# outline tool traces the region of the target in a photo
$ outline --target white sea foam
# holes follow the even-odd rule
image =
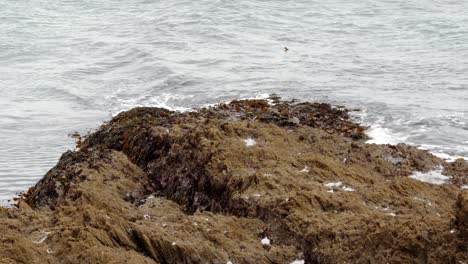
[[[409,177],[416,180],[433,184],[440,185],[444,184],[448,182],[450,178],[449,177],[442,174],[442,168],[437,168],[437,169],[426,172],[422,172],[418,171],[415,172],[411,175]]]
[[[371,144],[390,144],[395,145],[401,143],[405,143],[411,145],[415,145],[408,141],[408,137],[402,134],[398,134],[393,132],[388,128],[383,127],[379,124],[374,124],[376,125],[371,125],[369,129],[364,133],[371,138],[365,142]],[[468,160],[468,157],[465,157],[458,155],[449,154],[438,149],[441,147],[435,145],[425,144],[421,144],[416,146],[421,149],[430,151],[432,154],[449,162],[453,162],[458,159],[462,158],[463,159]],[[466,152],[468,149],[463,146],[459,146],[458,149],[459,151]]]
[[[181,112],[185,112],[193,110],[193,108],[181,106],[176,105],[171,101],[184,99],[188,100],[194,96],[192,95],[188,95],[184,96],[167,93],[162,93],[161,95],[149,97],[147,96],[142,96],[135,98],[127,98],[115,97],[114,95],[109,97],[108,100],[116,100],[120,101],[120,109],[112,113],[113,117],[114,116],[122,112],[135,107],[142,107],[147,106],[164,108],[173,111]]]
[[[272,100],[268,98],[272,95],[265,93],[254,93],[252,96],[252,94],[233,96],[232,98],[224,99],[214,103],[207,103],[198,105],[197,108],[205,108],[214,107],[220,104],[232,102],[230,101],[234,100],[248,100],[252,99],[257,100],[261,100],[261,99],[265,100],[269,103],[272,104]]]
[[[447,161],[448,162],[453,162],[457,160],[458,159],[463,159],[468,160],[468,158],[467,157],[463,157],[458,155],[451,155],[446,153],[435,151],[430,152],[435,156],[436,156]],[[422,148],[425,149],[427,148]]]
[[[387,128],[385,128],[379,125],[374,125],[376,126],[371,126],[365,133],[370,139],[366,141],[366,143],[373,144],[391,144],[396,145],[394,144],[402,143],[405,141],[406,137],[394,134]]]
[[[430,118],[421,118],[415,121],[414,118],[408,118],[402,117],[399,119],[391,119],[391,121],[386,121],[384,113],[379,113],[380,117],[375,120],[368,120],[370,115],[373,119],[375,116],[368,113],[367,109],[354,114],[356,121],[370,127],[364,132],[370,139],[366,141],[366,143],[373,144],[390,144],[395,145],[401,143],[417,146],[418,148],[430,151],[434,155],[440,157],[448,162],[452,162],[460,158],[468,160],[468,157],[467,157],[450,153],[468,153],[468,148],[467,141],[461,142],[457,145],[430,144],[426,143],[432,141],[420,135],[426,135],[435,132],[430,132],[427,127],[431,123],[424,125],[425,122],[439,122],[438,119],[447,119],[443,116],[437,116],[435,121]],[[463,115],[456,115],[457,118],[463,118]]]

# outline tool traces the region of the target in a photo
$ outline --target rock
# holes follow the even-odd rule
[[[444,174],[448,174],[452,176],[452,182],[458,186],[464,186],[462,185],[468,186],[468,162],[461,158],[453,162],[446,165],[444,170]]]
[[[294,124],[299,125],[300,123],[300,122],[299,118],[295,117],[292,117],[289,121]]]
[[[457,201],[457,207],[456,216],[458,228],[462,235],[464,240],[468,242],[468,190],[464,190],[459,193]]]
[[[457,196],[460,189],[455,184],[435,185],[417,181],[407,177],[416,171],[427,171],[443,165],[447,175],[465,180],[457,165],[451,165],[427,152],[402,144],[396,146],[365,144],[358,135],[366,128],[349,121],[348,110],[323,104],[285,102],[275,98],[275,104],[262,100],[242,100],[186,113],[180,113],[158,108],[136,108],[120,114],[83,141],[80,151],[64,153],[59,162],[25,196],[17,206],[30,210],[0,209],[0,257],[13,262],[54,263],[290,263],[297,261],[304,263],[416,263],[466,262],[466,190]],[[255,145],[246,148],[245,138],[255,138]]]
[[[32,208],[28,205],[30,204],[27,204],[25,200],[21,200],[19,201],[18,201],[17,205],[19,209],[24,210],[32,210]]]

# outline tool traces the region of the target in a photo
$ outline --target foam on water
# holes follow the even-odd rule
[[[402,143],[404,142],[404,138],[393,135],[388,128],[385,128],[379,125],[374,125],[369,128],[366,132],[366,134],[370,139],[366,141],[366,143],[373,144],[395,144]]]
[[[427,134],[433,132],[426,125],[421,128],[413,124],[408,124],[408,121],[402,121],[404,117],[400,117],[397,119],[392,118],[391,122],[385,121],[385,116],[374,117],[369,119],[369,115],[368,111],[361,111],[357,113],[353,113],[355,120],[368,126],[368,128],[365,132],[369,139],[365,143],[372,144],[394,144],[404,143],[416,146],[421,149],[428,150],[434,155],[443,159],[449,162],[452,162],[458,159],[463,159],[468,160],[468,145],[466,141],[458,145],[454,145],[440,144],[439,142],[446,140],[441,136],[437,138],[438,144],[426,144],[430,141]],[[409,121],[411,123],[420,123],[421,121],[417,122],[413,121]],[[396,132],[399,128],[403,131]],[[439,124],[432,124],[437,127]]]
[[[433,184],[439,185],[443,184],[448,183],[450,178],[449,177],[442,174],[443,168],[441,167],[434,170],[426,172],[418,172],[420,171],[415,172],[411,175],[409,177],[417,180]]]
[[[431,153],[436,156],[445,160],[448,162],[453,162],[457,160],[457,159],[461,159],[468,160],[468,157],[465,157],[456,155],[452,155],[445,153],[432,151]]]

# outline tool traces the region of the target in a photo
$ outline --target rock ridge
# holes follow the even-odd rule
[[[273,97],[267,100],[239,100],[182,113],[159,108],[141,107],[120,113],[85,139],[78,150],[64,153],[57,164],[19,201],[16,208],[0,208],[0,229],[4,235],[0,240],[0,263],[294,263],[436,263],[463,263],[468,261],[468,191],[461,188],[468,183],[468,164],[462,159],[449,163],[427,152],[404,144],[392,145],[365,144],[365,127],[353,122],[347,109],[320,103],[301,103]],[[409,178],[416,172],[429,173],[437,168],[449,179],[446,184],[436,185]]]

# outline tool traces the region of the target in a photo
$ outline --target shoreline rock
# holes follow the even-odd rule
[[[83,141],[80,150],[63,154],[58,164],[27,192],[16,209],[0,208],[0,229],[3,234],[0,244],[0,257],[5,262],[54,263],[291,263],[297,259],[309,263],[459,263],[468,260],[467,225],[468,191],[459,188],[468,183],[467,162],[462,160],[449,164],[427,152],[404,144],[392,145],[365,144],[365,128],[351,121],[347,109],[334,108],[327,104],[286,102],[273,97],[269,100],[240,100],[191,112],[181,113],[159,108],[139,107],[119,114]],[[408,178],[415,172],[428,172],[436,168],[444,168],[442,173],[451,178],[449,184],[435,185]],[[268,237],[268,246],[261,241]]]

